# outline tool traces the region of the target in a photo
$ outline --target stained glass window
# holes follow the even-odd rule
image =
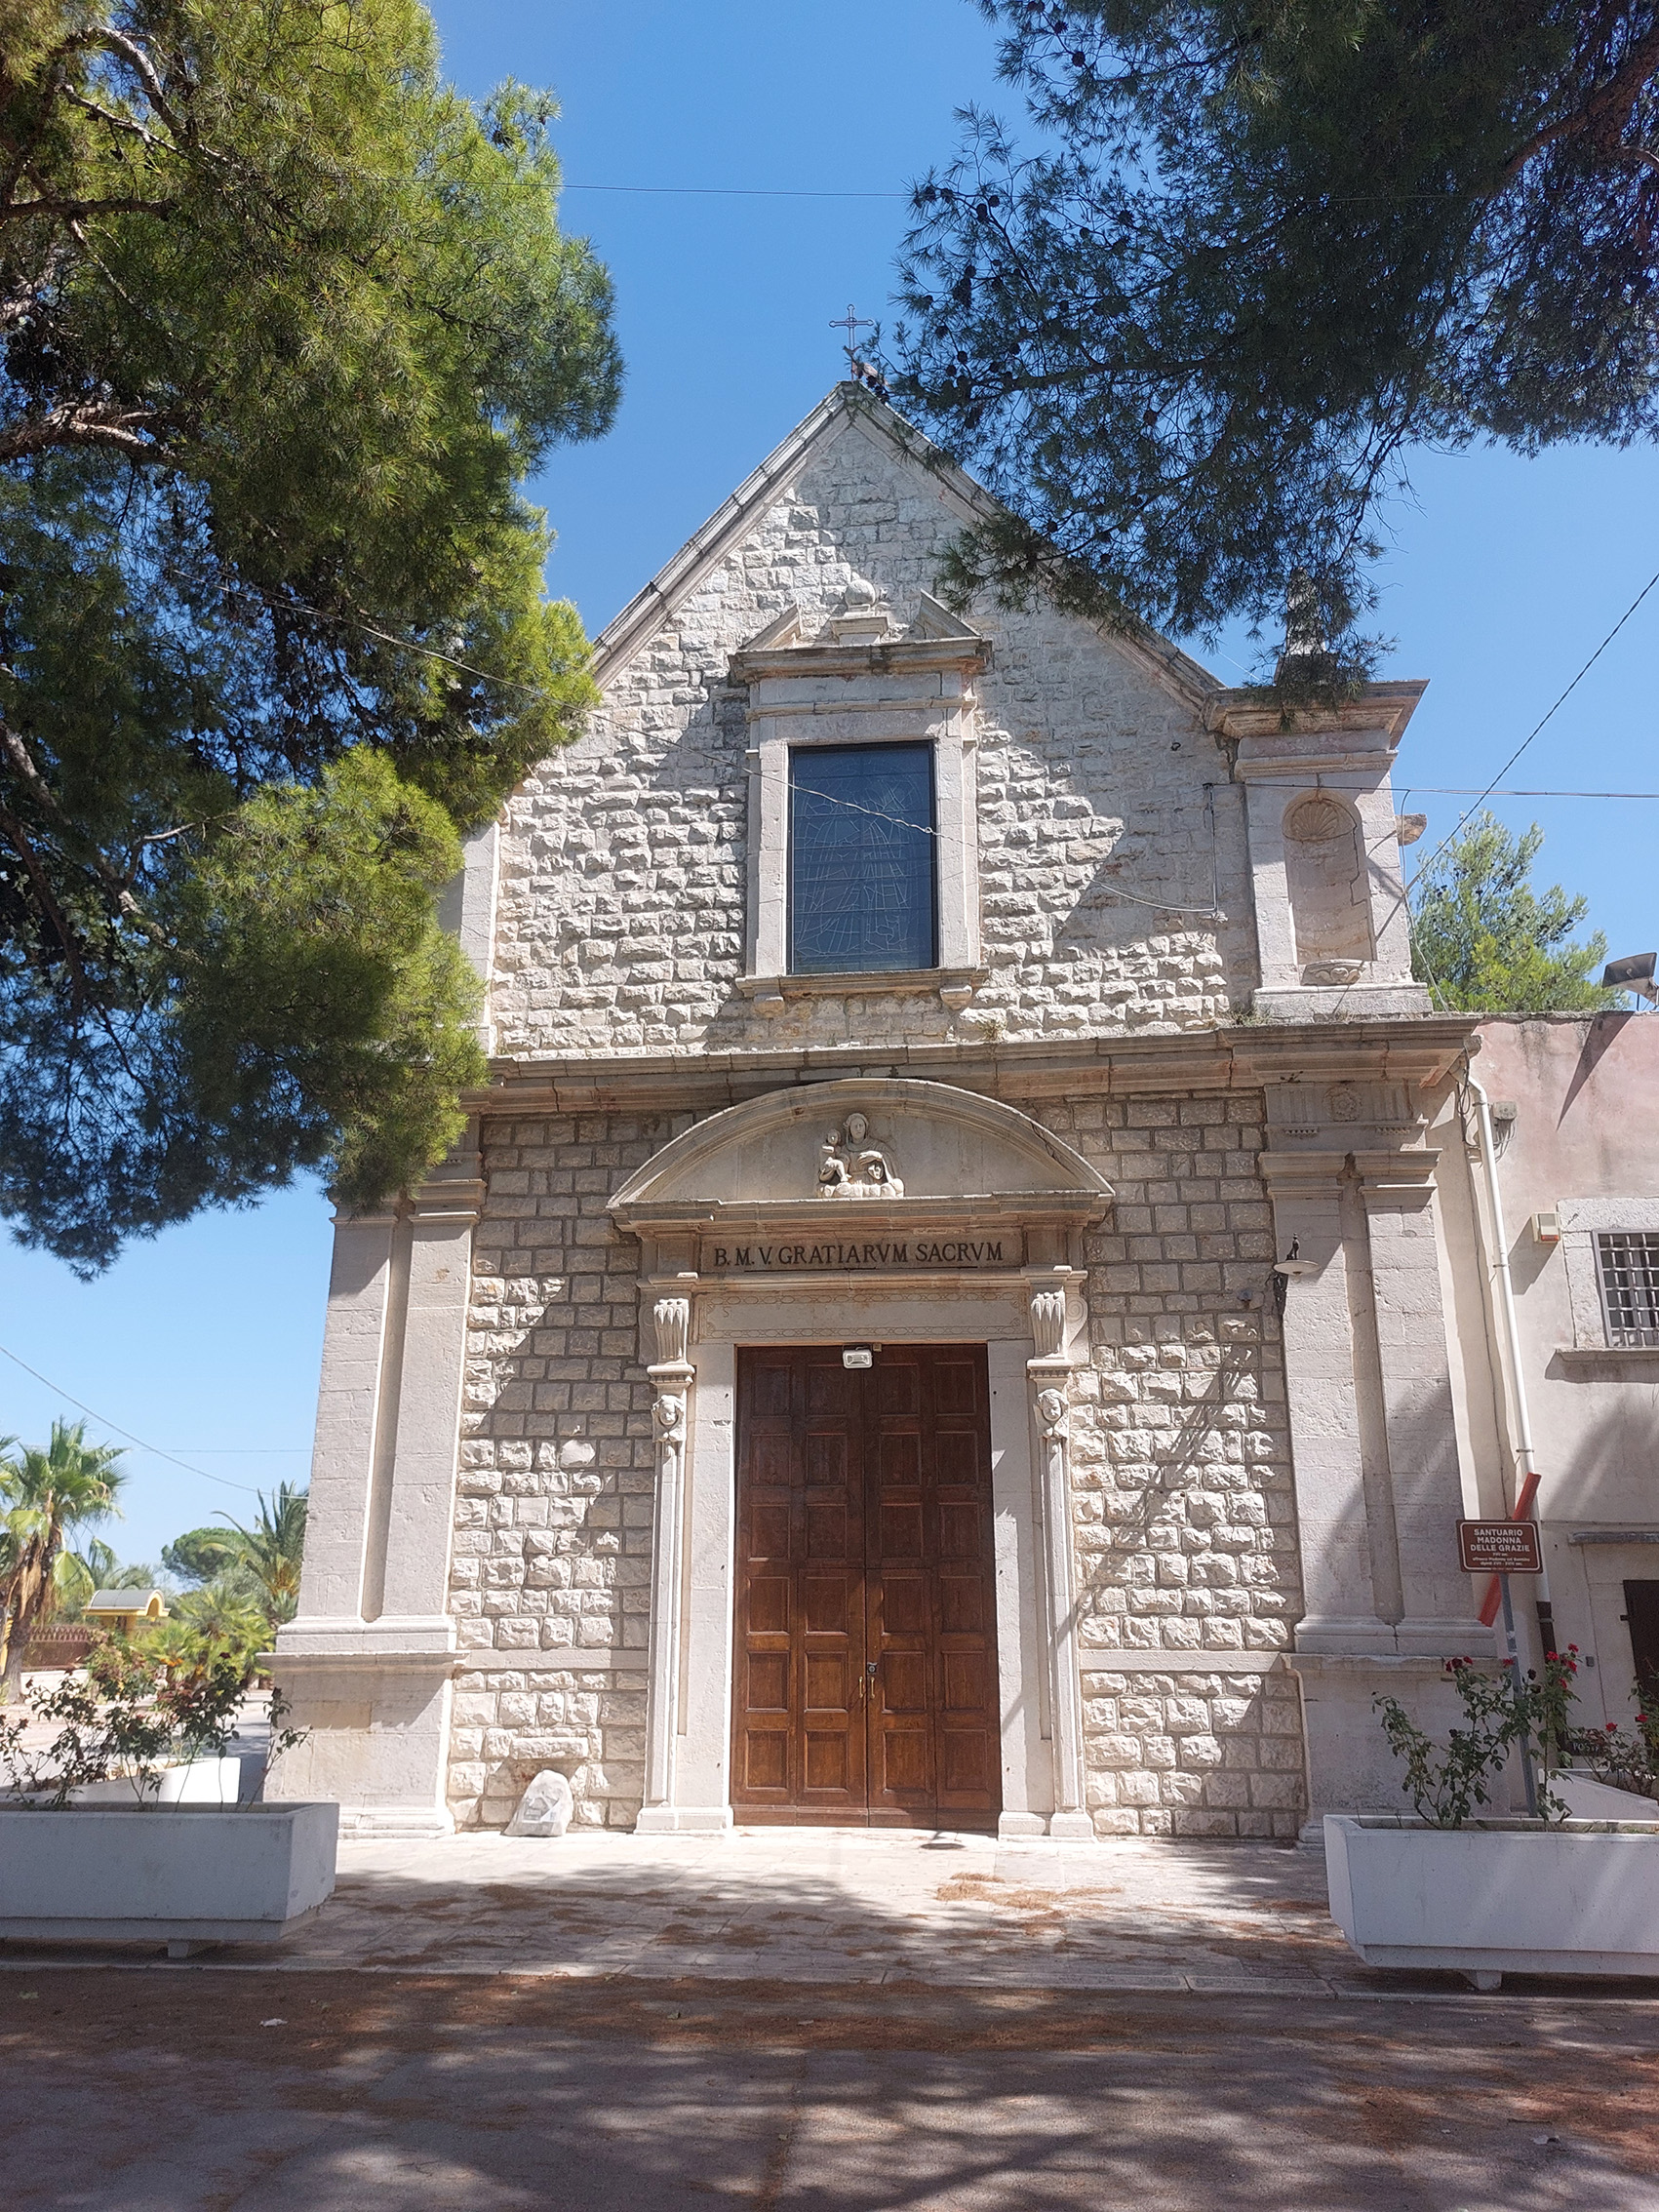
[[[790,968],[796,973],[914,969],[935,966],[935,851],[931,747],[924,743],[804,748],[791,753],[790,877]]]

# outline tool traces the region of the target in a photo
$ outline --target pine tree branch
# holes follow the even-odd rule
[[[193,135],[172,105],[159,74],[145,50],[134,39],[108,25],[99,25],[66,39],[58,52],[65,57],[72,52],[105,50],[125,59],[142,84],[151,106],[178,141],[188,142]]]
[[[55,200],[43,196],[25,200],[13,200],[0,206],[0,224],[44,216],[76,222],[87,217],[125,213],[148,214],[167,217],[177,213],[176,203],[133,196],[99,200]]]
[[[85,856],[85,863],[99,880],[125,921],[160,949],[172,949],[166,933],[144,913],[129,883],[94,847]],[[0,750],[11,763],[37,803],[62,826],[71,829],[74,825],[46,781],[20,736],[0,720]]]
[[[1515,183],[1531,161],[1562,138],[1576,138],[1596,131],[1616,118],[1618,109],[1632,110],[1650,79],[1659,73],[1659,23],[1655,24],[1634,47],[1614,75],[1589,94],[1572,112],[1540,130],[1513,156],[1494,188],[1500,192]]]
[[[88,447],[111,448],[149,461],[158,458],[163,450],[152,434],[167,421],[157,411],[146,408],[122,409],[79,403],[56,407],[39,415],[25,415],[9,428],[0,430],[0,464],[55,449]]]
[[[83,989],[85,981],[78,939],[55,895],[50,879],[22,822],[0,803],[0,833],[20,860],[27,875],[43,917],[49,922],[58,938],[78,989]]]

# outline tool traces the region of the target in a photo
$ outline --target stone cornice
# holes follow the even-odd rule
[[[1282,705],[1253,687],[1225,690],[1213,695],[1206,704],[1205,725],[1214,734],[1236,739],[1283,739],[1284,752],[1293,759],[1307,739],[1382,730],[1393,747],[1399,740],[1428,686],[1426,680],[1407,680],[1365,685],[1354,698],[1329,707],[1315,706],[1294,710],[1287,726]],[[1284,764],[1257,761],[1256,773],[1268,772]]]
[[[785,1087],[848,1078],[924,1077],[1010,1101],[1087,1095],[1092,1098],[1250,1091],[1285,1085],[1386,1079],[1423,1089],[1442,1082],[1460,1058],[1480,1050],[1477,1022],[1464,1017],[1434,1015],[1390,1019],[1231,1025],[1195,1033],[987,1045],[778,1047],[725,1052],[494,1059],[490,1087],[466,1094],[465,1110],[482,1116],[610,1111],[704,1113]]]
[[[976,672],[990,665],[991,643],[983,638],[942,639],[897,636],[836,644],[810,643],[764,649],[745,648],[731,654],[729,666],[732,683],[753,685],[767,679],[843,678],[872,675],[898,678],[948,669]]]

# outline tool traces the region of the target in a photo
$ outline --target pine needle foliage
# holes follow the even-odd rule
[[[585,244],[560,234],[549,99],[510,83],[478,107],[443,85],[431,19],[412,0],[0,0],[0,1205],[22,1237],[92,1272],[136,1235],[322,1166],[347,1203],[376,1198],[420,1174],[454,1135],[456,1089],[479,1079],[472,982],[433,922],[435,895],[459,863],[458,835],[487,820],[529,766],[573,733],[594,694],[576,613],[541,596],[547,526],[518,489],[554,444],[603,433],[620,390],[608,277]]]
[[[965,536],[946,588],[959,604],[984,587],[1016,593],[1055,573],[1081,606],[1086,577],[1101,603],[1184,634],[1211,635],[1233,616],[1278,625],[1296,571],[1309,577],[1308,618],[1332,645],[1327,689],[1338,695],[1368,672],[1381,646],[1354,628],[1374,601],[1365,566],[1379,551],[1379,511],[1403,482],[1407,448],[1492,439],[1523,453],[1575,437],[1622,443],[1654,435],[1659,413],[1659,0],[981,0],[1006,32],[1000,66],[1038,128],[1040,151],[1022,155],[1002,120],[970,109],[957,159],[919,183],[901,262],[903,311],[889,371],[895,396],[1008,503],[1009,519]]]
[[[1619,995],[1592,979],[1605,962],[1608,941],[1599,931],[1579,943],[1572,935],[1590,910],[1587,896],[1570,894],[1558,885],[1541,891],[1531,887],[1530,872],[1545,836],[1536,823],[1519,838],[1489,811],[1481,811],[1411,889],[1413,974],[1428,985],[1437,1006],[1447,1010],[1528,1013],[1597,1010],[1618,1005]]]

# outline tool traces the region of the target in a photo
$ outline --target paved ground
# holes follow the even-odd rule
[[[1352,1957],[1327,1916],[1320,1856],[1268,1847],[1035,1841],[1013,1845],[975,1836],[769,1829],[718,1839],[580,1834],[547,1841],[469,1835],[433,1843],[345,1843],[337,1892],[322,1918],[286,1947],[293,1964],[437,1965],[449,1970],[884,1984],[913,1978],[942,1985],[1165,1990],[1245,1985],[1308,1994],[1372,1976]]]
[[[1659,2005],[1635,1985],[1521,1984],[1481,1999],[1450,1976],[1375,1974],[1352,1960],[1324,1916],[1319,1859],[1286,1850],[1130,1843],[999,1846],[989,1839],[770,1831],[723,1841],[581,1837],[540,1843],[480,1836],[430,1845],[346,1844],[337,1899],[274,1960],[229,1952],[172,1967],[148,1955],[0,1948],[0,2199],[9,2208],[71,2206],[138,2212],[681,2212],[723,2202],[771,2212],[1659,2212]]]

